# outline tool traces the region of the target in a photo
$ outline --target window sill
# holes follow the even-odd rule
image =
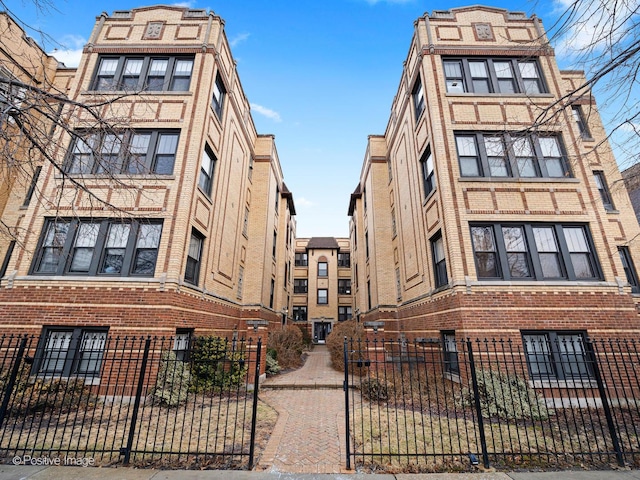
[[[210,194],[208,194],[198,186],[198,190],[206,200],[207,200],[210,205],[213,205],[213,202],[211,198]]]
[[[458,182],[490,182],[497,183],[495,182],[516,183],[550,183],[554,182],[565,183],[580,183],[579,179],[572,177],[459,177]]]
[[[541,380],[529,380],[529,386],[532,388],[544,389],[559,388],[574,389],[597,388],[597,382],[592,379],[565,380],[547,379]]]
[[[174,96],[193,96],[193,92],[189,90],[185,91],[148,91],[144,90],[138,91],[116,90],[86,90],[81,92],[82,95],[117,95],[118,97],[127,96],[144,96],[145,98],[149,96],[163,95]]]
[[[590,287],[618,287],[617,283],[607,282],[596,279],[592,280],[537,280],[533,279],[527,280],[505,280],[499,279],[491,280],[484,279],[480,280],[466,282],[468,286],[493,286],[524,287],[540,286],[541,287],[557,287],[561,286],[563,287],[572,286],[581,287],[585,286]]]
[[[104,179],[105,180],[109,180],[115,178],[128,178],[126,179],[134,178],[137,180],[172,180],[170,181],[176,180],[176,176],[173,174],[169,175],[161,174],[137,174],[129,173],[107,174],[76,174],[70,173],[60,174],[59,173],[55,174],[55,179],[61,179],[66,177],[96,180]]]
[[[31,384],[35,383],[36,379],[39,379],[47,381],[64,380],[62,381],[83,380],[85,386],[99,386],[101,381],[99,376],[84,376],[80,375],[72,376],[63,376],[48,374],[37,374],[29,377],[29,383]]]
[[[458,384],[462,383],[460,375],[457,373],[449,372],[445,372],[443,376],[444,376],[444,378]]]
[[[476,98],[480,97],[499,98],[512,98],[516,99],[527,98],[554,98],[554,95],[549,93],[540,93],[536,94],[518,93],[509,94],[503,93],[485,93],[463,92],[445,92],[445,97],[463,97],[461,98],[469,97]]]
[[[433,188],[426,196],[422,204],[423,204],[424,207],[434,195],[437,189],[438,188]]]
[[[609,209],[605,208],[605,212],[608,214],[620,214],[620,211],[616,209]]]

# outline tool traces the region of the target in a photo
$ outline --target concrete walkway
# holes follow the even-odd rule
[[[345,472],[345,433],[343,375],[332,369],[328,350],[326,346],[315,346],[301,369],[269,378],[261,385],[260,398],[275,409],[279,415],[276,425],[268,443],[257,463],[255,470],[260,471],[288,473],[338,473]]]

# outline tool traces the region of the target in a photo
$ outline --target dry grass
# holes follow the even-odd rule
[[[477,425],[470,413],[458,411],[458,417],[404,409],[384,404],[363,402],[354,409],[351,434],[354,441],[354,451],[364,455],[355,454],[362,470],[395,473],[458,471],[472,470],[467,453],[472,452],[481,460],[481,445]],[[569,427],[567,418],[561,414],[547,422],[503,422],[485,420],[485,432],[491,465],[498,468],[554,469],[567,467],[590,468],[608,468],[615,463],[615,455],[597,453],[613,451],[608,433],[586,424],[581,428]],[[640,455],[640,440],[637,435],[627,433],[622,440],[636,455]]]
[[[177,408],[170,408],[149,404],[141,405],[132,446],[131,464],[141,466],[195,468],[240,468],[248,461],[251,423],[251,401],[243,398],[226,398],[201,396]],[[36,456],[62,457],[69,454],[94,458],[95,464],[105,466],[121,462],[120,448],[127,445],[133,404],[120,402],[114,403],[102,402],[93,408],[73,411],[53,416],[45,412],[21,418],[17,417],[6,419],[0,444],[9,457],[26,453]],[[259,402],[256,430],[256,458],[266,444],[277,419],[277,413],[266,404]]]

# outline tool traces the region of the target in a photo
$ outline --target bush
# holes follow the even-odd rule
[[[546,406],[544,399],[521,378],[515,375],[509,375],[505,373],[491,370],[482,370],[477,373],[478,388],[480,399],[482,415],[489,418],[493,417],[508,420],[519,420],[523,419],[540,420],[545,420],[555,412]],[[465,406],[471,407],[475,405],[473,390],[465,387],[459,403]]]
[[[281,329],[270,333],[267,343],[267,348],[276,351],[276,358],[279,365],[282,369],[296,368],[300,367],[303,363],[302,353],[303,349],[303,337],[302,333],[298,327],[293,325],[287,325]]]
[[[366,332],[362,324],[353,319],[335,324],[331,333],[327,339],[327,346],[330,353],[332,365],[335,370],[344,371],[344,336],[350,341],[353,340],[355,346],[364,349],[366,348],[364,343],[360,344],[358,343],[366,338]],[[357,360],[356,353],[352,353],[350,360]]]
[[[276,358],[277,354],[275,350],[270,349],[267,351],[266,362],[266,375],[275,375],[280,372],[281,368]]]
[[[91,387],[85,384],[85,378],[59,379],[36,378],[33,382],[21,381],[16,384],[14,401],[11,407],[12,413],[18,415],[26,415],[38,412],[49,411],[56,414],[65,413],[70,411],[95,407],[98,403],[98,397],[91,392]]]
[[[226,339],[213,336],[201,336],[195,338],[192,354],[191,371],[192,378],[191,391],[211,393],[240,386],[245,382],[248,368],[245,361],[243,352],[234,350],[233,345]]]
[[[389,400],[389,386],[385,382],[373,377],[362,380],[360,388],[363,398],[373,402],[385,402]]]
[[[178,360],[173,350],[166,350],[162,355],[155,386],[151,389],[150,396],[153,403],[163,405],[169,407],[176,407],[186,402],[191,381],[191,374],[187,363]]]
[[[308,328],[306,324],[295,324],[296,327],[299,328],[302,334],[303,347],[308,350],[312,347],[313,341],[312,343],[312,338]]]

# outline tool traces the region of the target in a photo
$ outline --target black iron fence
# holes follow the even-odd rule
[[[104,331],[49,331],[40,336],[1,336],[0,342],[0,453],[15,464],[92,465],[130,464],[142,466],[201,468],[252,468],[254,461],[261,349],[261,342],[241,339],[235,340],[212,337],[110,337]]]
[[[468,470],[473,464],[509,468],[560,468],[565,467],[600,468],[612,465],[640,465],[640,343],[633,340],[606,339],[590,340],[580,335],[533,334],[517,340],[505,339],[460,340],[446,335],[441,339],[423,339],[419,341],[345,340],[344,348],[347,415],[347,464],[354,460],[359,466],[397,471],[437,471]]]

